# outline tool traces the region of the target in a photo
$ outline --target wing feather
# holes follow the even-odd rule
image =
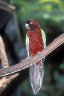
[[[29,74],[30,82],[32,88],[35,95],[39,92],[40,89],[42,84],[44,73],[44,67],[43,69],[44,65],[44,60],[45,59],[41,60],[40,64],[36,65],[35,63],[34,65],[30,66],[29,70]],[[28,56],[29,58],[29,38],[26,34],[26,48]],[[43,30],[41,30],[43,42],[44,42],[44,48],[46,48],[46,38],[45,34]]]
[[[29,38],[27,34],[26,36],[26,49],[28,57],[29,57]]]
[[[46,48],[46,37],[45,32],[41,29],[42,38],[44,43],[44,48]]]

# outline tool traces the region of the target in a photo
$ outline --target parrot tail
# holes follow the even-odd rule
[[[41,87],[43,79],[44,74],[44,70],[43,65],[44,67],[43,62],[44,64],[44,59],[40,61],[39,64],[35,64],[31,66],[30,65],[29,72],[30,83],[34,93],[35,96],[39,91]]]

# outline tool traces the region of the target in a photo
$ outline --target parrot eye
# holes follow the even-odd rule
[[[26,23],[29,24],[30,22],[30,20],[27,20]]]

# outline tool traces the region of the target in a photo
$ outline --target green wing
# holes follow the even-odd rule
[[[28,58],[29,56],[29,38],[27,34],[26,35],[26,47]],[[46,37],[45,32],[41,29],[42,38],[44,43],[44,48],[46,48]]]
[[[42,38],[44,43],[44,48],[46,48],[46,37],[45,32],[41,29]]]
[[[26,47],[28,58],[29,56],[29,38],[26,33]]]

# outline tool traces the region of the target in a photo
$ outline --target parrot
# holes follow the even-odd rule
[[[43,50],[44,50],[45,47],[46,49],[46,36],[44,31],[42,30],[40,25],[38,21],[34,19],[28,19],[25,24],[25,26],[27,31],[26,36],[26,47],[28,58],[31,56],[32,57],[33,57],[37,54]],[[34,95],[36,95],[39,91],[42,85],[43,78],[44,74],[44,62],[45,58],[43,58],[43,59],[39,61],[35,64],[31,65],[29,68],[29,78],[31,86],[33,90]]]

